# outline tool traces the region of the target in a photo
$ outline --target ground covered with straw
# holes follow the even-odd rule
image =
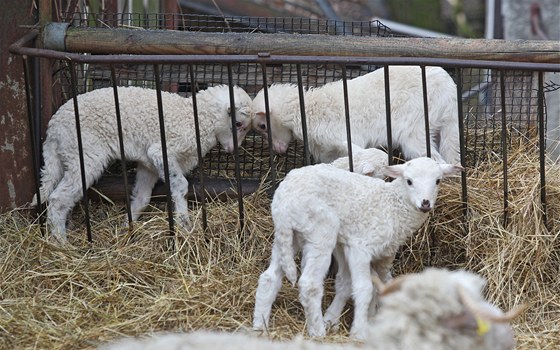
[[[255,290],[259,274],[266,268],[271,244],[272,223],[269,210],[270,200],[263,190],[244,198],[246,227],[240,231],[236,200],[211,202],[208,209],[208,227],[203,231],[200,209],[192,210],[195,228],[192,234],[179,230],[174,240],[167,236],[166,214],[156,209],[144,216],[131,233],[123,232],[124,208],[108,203],[98,203],[93,206],[92,217],[94,244],[87,243],[79,208],[74,209],[68,246],[58,245],[43,237],[39,226],[27,210],[16,210],[0,215],[0,349],[90,349],[105,341],[124,336],[141,335],[158,331],[205,329],[244,331],[250,328]],[[513,324],[519,349],[555,349],[560,348],[560,194],[560,168],[547,166],[547,229],[541,211],[538,161],[534,152],[521,147],[508,160],[508,211],[504,214],[502,163],[490,161],[473,169],[467,169],[468,207],[465,221],[459,179],[447,180],[442,187],[437,208],[427,224],[404,246],[395,263],[394,274],[419,271],[428,266],[463,268],[480,273],[489,280],[486,291],[489,299],[505,310],[526,302],[530,308]],[[304,316],[297,298],[297,290],[285,283],[273,308],[269,336],[276,339],[288,339],[304,331]],[[351,321],[351,312],[346,312],[343,330],[327,337],[326,341],[347,342],[347,328]],[[332,279],[327,284],[327,300],[332,297]]]

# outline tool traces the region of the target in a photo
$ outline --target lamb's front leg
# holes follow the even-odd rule
[[[393,262],[395,258],[395,254],[391,254],[380,258],[372,262],[371,267],[371,275],[376,274],[383,283],[386,283],[392,279],[391,268]],[[368,313],[368,316],[370,320],[374,317],[377,311],[378,305],[378,291],[374,290]]]
[[[174,155],[172,151],[168,150],[169,185],[170,185],[171,194],[174,204],[174,216],[178,224],[188,230],[192,229],[188,212],[188,204],[185,197],[188,191],[188,182],[182,172],[182,169],[177,159]],[[158,144],[154,144],[148,148],[148,155],[158,172],[160,178],[165,180],[165,176],[161,146]]]
[[[367,337],[368,327],[368,311],[373,295],[373,285],[371,280],[370,259],[370,255],[362,250],[348,247],[345,247],[344,251],[350,272],[352,284],[352,292],[354,303],[354,318],[351,329],[351,336],[363,340]]]

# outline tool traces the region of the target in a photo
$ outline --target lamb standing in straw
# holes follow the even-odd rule
[[[426,155],[426,143],[421,69],[417,66],[393,66],[389,68],[392,133],[392,143],[394,147],[400,147],[406,159],[410,159]],[[330,162],[337,158],[347,155],[346,140],[347,140],[342,81],[336,81],[317,88],[310,88],[304,95],[307,129],[310,151],[317,162]],[[426,67],[431,153],[434,160],[455,164],[459,162],[459,135],[456,85],[447,72],[439,67]],[[387,146],[386,114],[384,84],[384,69],[379,69],[363,76],[348,80],[348,95],[352,143],[363,148],[372,148],[380,146]],[[270,128],[273,150],[278,153],[285,153],[289,143],[293,138],[303,140],[298,87],[293,84],[273,84],[268,90],[269,96]],[[264,89],[253,99],[255,116],[253,122],[253,128],[262,134],[267,135],[264,95]]]
[[[308,166],[290,171],[276,191],[271,204],[271,212],[274,225],[274,240],[269,268],[260,275],[256,296],[253,324],[254,329],[261,330],[267,328],[272,305],[280,288],[283,275],[294,285],[297,280],[297,269],[293,256],[302,248],[302,269],[298,284],[300,292],[300,299],[305,311],[309,336],[322,336],[326,334],[325,323],[336,324],[347,299],[352,295],[354,303],[354,319],[350,334],[359,339],[364,339],[366,335],[369,306],[374,299],[374,289],[370,279],[370,265],[374,264],[377,272],[384,281],[390,278],[390,269],[395,253],[408,237],[421,227],[435,205],[440,182],[443,178],[461,172],[462,166],[441,164],[429,158],[420,157],[403,164],[386,167],[383,174],[396,179],[388,183],[381,180],[345,171],[326,164]],[[336,280],[336,295],[324,318],[321,307],[323,292],[323,282],[329,267],[333,250],[340,268]]]
[[[69,100],[53,116],[48,126],[46,139],[43,146],[44,165],[41,171],[41,185],[40,192],[42,201],[48,201],[47,218],[51,233],[61,240],[66,240],[66,219],[73,206],[82,196],[82,187],[73,100]],[[123,134],[124,153],[127,160],[138,162],[136,180],[132,193],[132,219],[136,220],[150,201],[151,192],[158,179],[165,179],[156,94],[155,90],[136,87],[119,87],[118,92]],[[162,98],[169,169],[171,194],[174,202],[176,221],[188,228],[190,224],[185,196],[188,190],[188,182],[183,175],[191,171],[198,163],[197,148],[193,114],[192,100],[172,93],[162,92]],[[100,178],[103,172],[113,160],[120,159],[120,151],[115,113],[115,106],[112,88],[102,88],[78,96],[78,102],[87,189]],[[223,85],[209,88],[197,94],[197,101],[201,140],[201,149],[203,156],[219,142],[227,153],[234,150],[228,86]],[[243,89],[234,86],[235,111],[238,145],[251,127],[252,101]]]
[[[483,299],[482,290],[485,283],[484,279],[475,274],[461,270],[452,272],[444,269],[428,269],[421,273],[401,276],[384,286],[378,282],[378,288],[382,291],[380,311],[369,326],[364,344],[333,344],[312,342],[298,337],[290,341],[273,341],[245,334],[205,331],[186,333],[157,334],[146,339],[124,339],[101,347],[100,350],[188,350],[192,349],[205,350],[221,349],[226,350],[255,350],[259,349],[276,350],[401,350],[405,349],[426,350],[510,350],[514,348],[515,342],[509,322],[520,313],[519,309],[504,314],[498,308]]]

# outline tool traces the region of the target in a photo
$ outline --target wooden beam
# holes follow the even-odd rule
[[[124,202],[126,198],[126,194],[124,190],[124,182],[121,176],[114,175],[106,175],[101,178],[99,182],[94,185],[95,190],[91,189],[88,192],[88,198],[95,200],[100,200],[104,196],[116,202]],[[235,185],[228,180],[224,179],[205,179],[204,183],[208,198],[211,200],[224,200],[236,198]],[[189,188],[187,196],[187,200],[201,200],[203,192],[198,178],[188,178],[189,184]],[[241,179],[241,183],[244,196],[256,192],[260,185],[260,180]],[[157,201],[165,201],[165,187],[161,181],[157,183],[152,192],[152,200]],[[134,178],[129,176],[128,183],[134,184]]]
[[[102,54],[202,54],[225,55],[269,53],[273,55],[321,56],[388,57],[422,57],[456,59],[493,60],[541,63],[560,63],[560,42],[556,41],[502,40],[492,39],[424,38],[401,38],[350,36],[245,33],[214,33],[175,31],[93,28],[70,28],[66,32],[64,40],[66,51],[71,52]]]

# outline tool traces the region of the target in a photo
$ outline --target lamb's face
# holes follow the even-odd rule
[[[252,106],[252,101],[248,94],[242,89],[238,87],[234,87],[235,111],[235,118],[236,122],[235,127],[237,138],[237,146],[239,147],[247,134],[251,128]],[[231,109],[228,104],[224,110],[226,111],[225,120],[227,126],[217,133],[217,137],[224,151],[231,154],[234,150],[234,142],[231,130]],[[229,97],[227,102],[229,105]]]
[[[386,168],[385,175],[396,178],[403,178],[406,193],[405,197],[420,211],[426,213],[433,209],[435,205],[441,180],[446,177],[460,173],[463,167],[439,163],[430,158],[424,157],[420,157],[409,161],[404,164],[390,166]]]
[[[269,101],[270,125],[270,132],[272,143],[272,148],[274,152],[282,154],[286,152],[289,144],[292,139],[292,131],[281,123],[281,119],[282,107],[278,97],[281,92],[273,85],[268,89]],[[264,94],[264,90],[261,90],[257,95],[253,101],[253,108],[254,114],[252,122],[252,128],[262,135],[263,139],[268,143],[268,129],[266,117],[266,112]]]

